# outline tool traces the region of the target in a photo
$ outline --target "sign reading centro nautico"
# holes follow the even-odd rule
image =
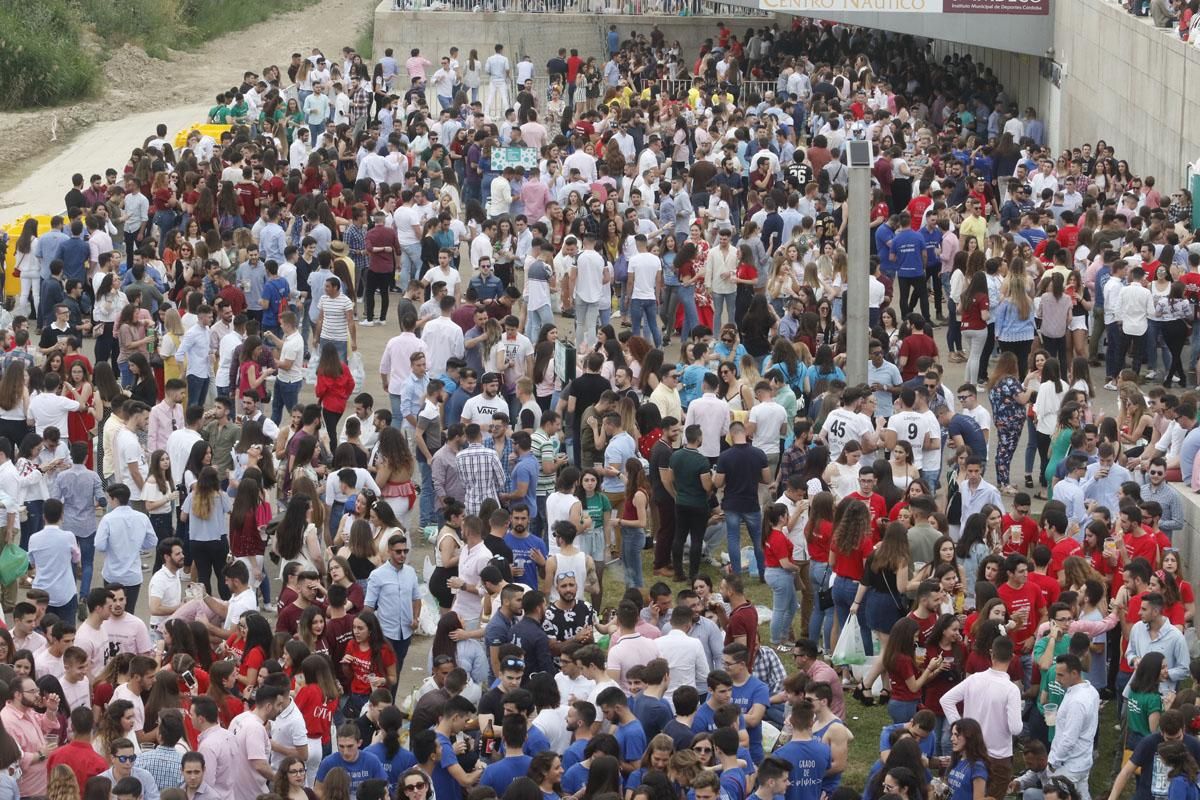
[[[760,10],[780,12],[827,12],[831,13],[854,12],[941,13],[991,14],[1014,15],[1047,15],[1049,11],[1049,0],[759,0]]]

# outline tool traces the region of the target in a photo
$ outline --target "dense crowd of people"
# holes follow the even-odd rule
[[[1198,710],[1188,643],[1196,598],[1173,538],[1184,529],[1182,485],[1200,487],[1196,373],[1200,262],[1186,189],[1166,197],[1102,141],[1053,153],[1033,109],[1022,110],[986,66],[893,35],[797,20],[736,31],[722,22],[697,55],[668,44],[657,27],[622,37],[613,25],[600,57],[563,50],[543,67],[504,52],[365,58],[299,53],[217,96],[209,121],[230,126],[217,140],[193,130],[176,151],[164,126],[107,175],[77,175],[48,231],[28,221],[5,268],[21,282],[14,306],[0,314],[0,503],[7,537],[0,564],[5,629],[0,630],[0,799],[428,800],[694,800],[902,798],[1090,800],[1104,701],[1117,704],[1126,760],[1109,796],[1197,800]],[[870,265],[848,263],[846,141],[873,141]],[[868,268],[871,329],[866,384],[845,380],[848,270]],[[847,780],[851,741],[876,732],[849,720],[845,695],[888,708],[878,759],[863,781]],[[415,666],[408,649],[420,632],[433,636],[429,656]],[[428,543],[432,571],[420,576],[408,559]],[[430,675],[409,694],[405,663]],[[377,372],[359,346],[384,343]],[[1097,387],[1116,393],[1117,413],[1102,409]]]

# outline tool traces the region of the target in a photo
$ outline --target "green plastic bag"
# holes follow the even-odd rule
[[[866,658],[861,629],[856,616],[850,616],[840,634],[830,660],[832,665],[861,665],[865,663]]]
[[[0,553],[0,585],[7,585],[11,584],[27,573],[29,568],[29,560],[28,553],[16,544],[8,543]]]

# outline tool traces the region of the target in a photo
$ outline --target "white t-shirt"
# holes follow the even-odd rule
[[[840,407],[830,412],[826,419],[821,431],[825,435],[829,448],[831,460],[836,460],[847,442],[852,440],[861,442],[862,438],[873,430],[869,419],[861,414]]]
[[[926,453],[924,449],[924,445],[927,435],[932,434],[935,440],[940,440],[940,426],[934,417],[932,423],[927,415],[916,411],[909,410],[894,413],[890,418],[887,426],[888,430],[895,432],[898,440],[907,441],[912,448],[914,462],[920,464],[920,468],[936,469],[937,466],[925,466]],[[930,452],[934,454],[933,465],[939,464],[940,456],[940,447],[936,447]]]
[[[457,296],[457,287],[461,279],[459,272],[452,267],[445,272],[438,266],[434,266],[427,271],[421,279],[431,287],[436,282],[445,282],[447,293],[451,296]]]
[[[601,301],[604,286],[603,279],[605,267],[604,257],[594,250],[585,250],[579,254],[576,263],[576,281],[574,291],[576,297],[581,301],[589,303],[596,303]]]
[[[577,700],[585,700],[590,696],[595,687],[595,682],[582,675],[573,680],[564,673],[560,672],[555,675],[555,681],[560,693],[563,703],[568,703]]]
[[[281,368],[276,376],[277,381],[282,381],[288,383],[294,383],[303,380],[303,363],[304,343],[303,336],[297,331],[284,338],[277,363],[292,361],[292,368],[285,370]]]
[[[142,498],[141,488],[133,481],[128,465],[135,462],[139,473],[143,480],[147,480],[148,472],[144,452],[135,432],[127,428],[121,428],[115,438],[115,450],[114,475],[117,482],[126,484],[130,491],[130,499],[139,502]]]
[[[488,398],[485,394],[481,393],[465,401],[460,421],[465,425],[474,423],[484,427],[491,425],[493,414],[500,412],[508,413],[508,406],[502,395],[498,394],[492,398]]]
[[[149,593],[150,597],[158,598],[161,603],[168,607],[178,607],[182,601],[181,571],[171,574],[165,566],[154,573],[149,583]],[[168,617],[160,615],[150,615],[150,627],[157,628]]]
[[[756,425],[754,440],[754,446],[762,450],[764,454],[771,455],[780,453],[781,428],[787,423],[787,413],[783,406],[773,400],[768,400],[753,407],[749,413],[748,420]]]
[[[66,437],[69,412],[80,410],[79,402],[63,396],[42,392],[31,398],[29,405],[29,411],[34,420],[34,426],[37,434],[42,435],[46,427],[55,427]]]
[[[112,695],[111,701],[122,700],[126,700],[132,703],[135,716],[134,721],[134,731],[139,731],[144,729],[144,704],[140,695],[133,693],[128,687],[128,683],[122,683],[115,688]]]
[[[662,263],[658,256],[648,252],[644,253],[639,252],[629,259],[629,275],[633,278],[632,299],[637,300],[653,300],[657,298],[656,287],[656,280],[662,269]]]
[[[78,683],[72,683],[64,678],[60,680],[67,706],[68,712],[81,707],[87,707],[91,705],[91,688],[89,676],[85,675]]]
[[[253,587],[247,589],[231,597],[228,603],[227,615],[223,627],[227,630],[233,629],[243,613],[250,611],[257,611],[258,605]]]
[[[235,331],[231,331],[223,336],[220,341],[218,347],[219,362],[215,385],[220,388],[225,388],[229,386],[229,376],[234,352],[243,342],[244,336]],[[174,467],[174,459],[172,461]]]
[[[420,214],[414,207],[401,205],[397,208],[393,215],[393,219],[398,239],[401,246],[419,244],[419,240],[412,227],[420,224]]]

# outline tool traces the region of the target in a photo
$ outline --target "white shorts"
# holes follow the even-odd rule
[[[1077,330],[1088,331],[1088,315],[1073,315],[1068,325],[1068,331],[1075,331]]]

